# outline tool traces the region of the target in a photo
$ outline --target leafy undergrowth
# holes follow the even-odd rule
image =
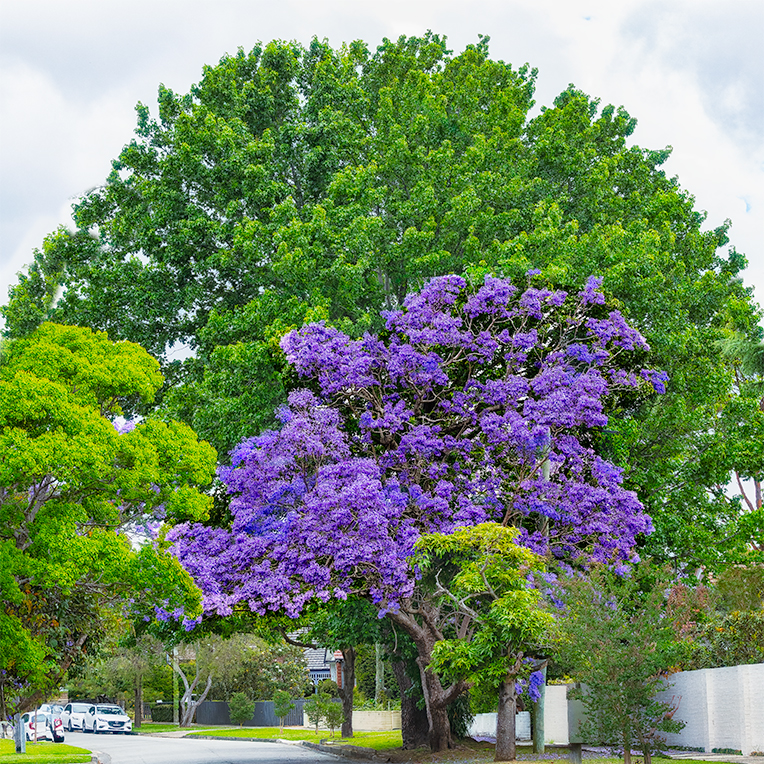
[[[36,742],[26,742],[26,754],[16,754],[13,740],[2,739],[0,743],[0,763],[5,764],[25,764],[33,762],[37,764],[76,764],[90,761],[90,750],[61,743],[56,744],[48,741]]]

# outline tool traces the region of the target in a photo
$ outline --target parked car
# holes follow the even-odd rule
[[[48,713],[52,714],[56,716],[61,716],[64,709],[64,705],[56,703],[48,704],[47,703],[41,705],[38,709],[39,712]]]
[[[70,732],[77,730],[84,731],[84,718],[88,711],[93,705],[89,703],[85,703],[73,702],[66,705],[63,710],[61,717],[64,729]]]
[[[59,743],[64,741],[64,732],[63,723],[60,715],[52,713],[45,713],[53,738],[54,742]]]
[[[132,721],[119,706],[103,704],[90,706],[85,716],[84,726],[83,731],[97,733],[124,733],[132,731]]]
[[[25,713],[21,716],[21,720],[27,741],[54,740],[53,732],[48,722],[48,715],[33,711]]]

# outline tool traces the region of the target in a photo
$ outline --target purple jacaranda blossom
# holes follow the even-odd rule
[[[592,278],[578,295],[536,287],[521,290],[509,281],[490,277],[475,290],[457,275],[431,279],[420,292],[408,296],[402,309],[385,313],[385,333],[354,339],[320,322],[286,334],[280,343],[289,364],[309,389],[295,389],[277,415],[281,428],[241,442],[232,453],[232,463],[218,472],[231,495],[231,530],[188,524],[176,527],[167,538],[204,593],[204,609],[224,615],[243,605],[255,612],[280,611],[296,617],[306,602],[358,593],[372,600],[383,614],[413,594],[417,579],[408,561],[419,535],[492,521],[516,525],[520,542],[566,571],[598,561],[618,568],[633,560],[636,538],[653,528],[634,492],[624,489],[622,470],[595,454],[587,432],[606,425],[605,403],[626,388],[649,393],[666,385],[664,373],[630,367],[632,353],[648,349],[643,337],[616,311],[607,311],[600,280]]]

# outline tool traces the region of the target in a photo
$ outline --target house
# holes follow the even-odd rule
[[[342,670],[343,656],[341,651],[331,651],[326,648],[305,648],[304,651],[307,668],[309,673],[310,679],[314,685],[325,679],[330,679],[336,682],[339,687],[343,687],[343,674]]]

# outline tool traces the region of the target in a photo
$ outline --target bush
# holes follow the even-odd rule
[[[239,723],[240,728],[244,721],[251,720],[254,714],[255,706],[254,701],[250,701],[243,692],[236,692],[231,697],[228,702],[230,720],[234,723]]]
[[[156,704],[151,707],[151,718],[152,722],[156,722],[169,723],[173,722],[173,707],[172,703],[165,703],[161,704]]]
[[[339,689],[337,683],[330,679],[324,679],[319,682],[317,687],[318,693],[326,694],[333,698],[339,697]]]

